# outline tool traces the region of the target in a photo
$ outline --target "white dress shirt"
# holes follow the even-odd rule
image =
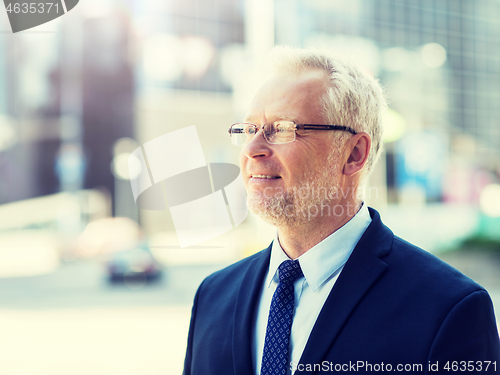
[[[304,276],[297,279],[294,284],[295,294],[295,311],[292,324],[290,343],[290,362],[297,364],[301,356],[317,318],[344,265],[364,232],[371,222],[371,218],[367,207],[364,203],[361,208],[353,218],[343,226],[319,243],[298,258]],[[258,307],[252,347],[255,374],[260,375],[260,371],[268,318],[272,297],[279,283],[278,268],[283,261],[290,259],[282,249],[276,234],[276,238],[273,242],[268,273],[263,285],[260,300]],[[290,375],[290,366],[286,366]]]

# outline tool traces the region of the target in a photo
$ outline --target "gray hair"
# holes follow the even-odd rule
[[[359,132],[365,132],[369,134],[372,142],[363,177],[363,181],[369,176],[382,151],[382,117],[387,105],[384,93],[378,81],[371,77],[352,61],[331,54],[327,52],[313,49],[306,49],[278,46],[272,49],[268,57],[267,65],[270,74],[286,74],[299,75],[311,69],[323,70],[328,78],[326,85],[327,89],[322,99],[323,115],[328,124],[348,126]],[[337,132],[333,138],[340,142],[348,138],[348,134],[344,132]]]

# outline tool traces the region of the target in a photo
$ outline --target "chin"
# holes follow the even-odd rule
[[[248,197],[247,202],[248,209],[254,214],[260,217],[264,221],[276,227],[283,226],[292,226],[298,223],[299,219],[294,208],[288,210],[289,214],[287,215],[286,206],[293,206],[293,202],[290,202],[283,198],[279,199],[278,198],[264,199],[253,197],[254,198]]]

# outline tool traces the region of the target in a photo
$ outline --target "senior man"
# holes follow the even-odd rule
[[[207,277],[197,291],[193,306],[184,371],[185,375],[259,375],[301,373],[366,372],[394,371],[416,373],[448,373],[457,371],[496,373],[500,368],[500,345],[492,304],[488,293],[479,285],[437,258],[397,237],[383,224],[377,211],[366,206],[358,193],[381,152],[381,115],[387,106],[379,84],[352,63],[315,51],[281,47],[273,49],[269,62],[271,77],[260,89],[253,100],[244,123],[231,125],[230,132],[232,143],[242,147],[240,162],[250,210],[277,228],[276,237],[268,248]]]

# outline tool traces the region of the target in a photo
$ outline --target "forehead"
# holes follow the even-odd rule
[[[316,70],[311,70],[298,75],[282,75],[276,76],[267,81],[257,92],[251,104],[247,115],[244,121],[258,123],[270,122],[282,119],[291,120],[300,123],[322,123],[323,119],[321,99],[325,91],[326,74],[322,71]]]

